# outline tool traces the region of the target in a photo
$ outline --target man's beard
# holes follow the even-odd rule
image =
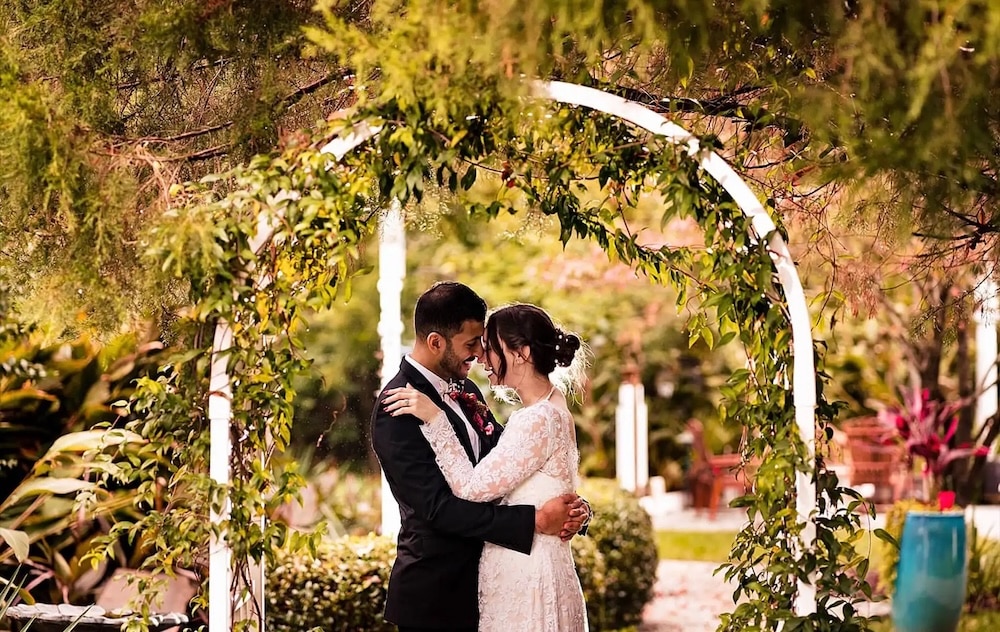
[[[457,355],[450,343],[446,347],[445,352],[440,362],[441,376],[447,379],[465,379],[466,375],[463,364],[469,358],[462,358]]]

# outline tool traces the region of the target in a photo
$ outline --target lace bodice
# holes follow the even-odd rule
[[[579,459],[572,416],[566,409],[546,399],[512,413],[496,447],[474,466],[469,460],[450,425],[441,421],[422,426],[422,430],[435,452],[438,464],[454,493],[461,498],[474,501],[488,501],[504,499],[505,504],[532,504],[537,507],[554,496],[575,490]],[[531,485],[524,485],[531,478]]]

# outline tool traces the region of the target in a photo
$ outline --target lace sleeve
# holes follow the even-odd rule
[[[450,424],[442,420],[423,425],[421,429],[436,454],[436,460],[454,494],[460,498],[473,501],[489,501],[504,497],[534,472],[538,471],[549,457],[553,443],[554,417],[542,408],[518,410],[508,423],[495,448],[475,466],[470,462]]]

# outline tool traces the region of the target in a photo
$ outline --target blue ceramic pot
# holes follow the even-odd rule
[[[892,600],[892,615],[894,632],[956,632],[965,599],[967,574],[966,527],[964,513],[911,512],[906,515],[900,546],[900,553],[895,590]]]

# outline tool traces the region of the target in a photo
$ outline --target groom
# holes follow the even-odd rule
[[[454,496],[435,462],[435,454],[419,430],[420,420],[412,416],[392,417],[383,407],[381,393],[372,416],[373,445],[391,490],[400,507],[401,521],[396,560],[391,571],[384,619],[397,625],[401,632],[440,630],[475,632],[478,627],[478,567],[484,540],[526,554],[531,550],[534,532],[572,537],[589,513],[573,493],[552,499],[538,510],[529,505],[511,506],[465,501]],[[483,355],[482,339],[486,314],[486,302],[467,286],[452,281],[436,284],[419,297],[414,314],[416,340],[412,353],[402,360],[399,373],[387,384],[386,390],[411,384],[443,409],[472,463],[478,462],[495,446],[502,429],[490,413],[477,386],[467,377],[473,363]],[[456,388],[456,384],[476,399],[450,397]],[[478,410],[465,410],[459,399]]]

